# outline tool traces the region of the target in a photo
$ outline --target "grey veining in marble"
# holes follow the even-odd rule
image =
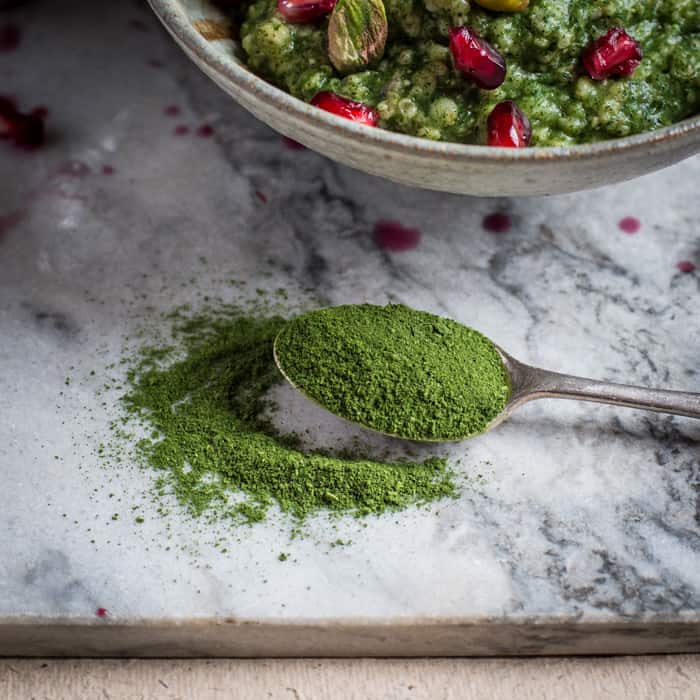
[[[24,107],[47,105],[50,143],[34,154],[0,143],[0,618],[15,622],[70,621],[98,625],[202,619],[327,623],[361,621],[494,620],[514,624],[532,618],[599,624],[693,623],[700,619],[700,423],[687,419],[552,400],[531,403],[495,432],[450,448],[453,461],[469,479],[460,500],[365,521],[313,519],[305,539],[291,541],[282,516],[255,528],[233,531],[190,522],[176,511],[162,519],[147,494],[154,476],[126,466],[104,470],[95,454],[114,410],[94,395],[103,367],[118,359],[123,341],[147,315],[196,298],[196,290],[233,299],[238,292],[221,279],[247,279],[252,287],[286,287],[294,300],[307,288],[330,303],[399,301],[458,319],[481,330],[520,359],[556,370],[633,383],[700,391],[698,370],[700,273],[679,271],[679,261],[700,262],[699,159],[643,179],[596,192],[545,199],[491,201],[410,190],[336,165],[309,151],[294,150],[224,96],[185,59],[141,4],[38,1],[0,17],[23,28],[19,50],[0,54],[0,85]],[[347,428],[281,390],[283,425],[311,427],[310,444],[348,439]],[[396,220],[423,231],[419,247],[401,253],[379,248],[371,233],[377,220]],[[504,211],[513,221],[512,230],[498,235],[483,229],[483,216]],[[643,227],[633,236],[620,231],[618,220],[637,216]],[[135,524],[131,505],[139,504],[145,523]],[[507,636],[496,650],[541,648],[509,645]],[[555,644],[565,644],[569,628],[564,624]],[[204,123],[215,129],[211,138],[197,132]],[[226,541],[227,555],[212,545],[217,538]],[[352,545],[331,547],[339,536]],[[371,449],[387,444],[374,436]]]

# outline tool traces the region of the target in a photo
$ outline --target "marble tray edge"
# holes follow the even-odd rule
[[[29,616],[0,618],[0,656],[171,657],[292,657],[530,656],[678,653],[700,652],[700,616],[694,615],[684,620],[579,621],[572,617],[527,618],[517,622],[501,620],[427,619],[295,621],[249,621],[230,618],[126,621],[42,618]]]

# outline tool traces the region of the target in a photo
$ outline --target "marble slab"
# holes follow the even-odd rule
[[[0,144],[0,654],[188,655],[314,655],[626,653],[700,650],[700,424],[689,419],[559,401],[534,401],[492,434],[451,447],[448,455],[467,482],[459,500],[368,520],[313,518],[303,539],[290,540],[290,523],[278,512],[265,524],[236,530],[189,519],[175,506],[163,517],[148,495],[155,476],[127,464],[106,469],[96,454],[116,408],[94,395],[107,365],[119,359],[123,342],[148,317],[209,294],[236,301],[246,294],[224,280],[247,280],[249,288],[287,288],[291,301],[406,303],[472,324],[522,360],[556,370],[639,384],[700,391],[698,367],[700,274],[689,270],[700,261],[699,159],[610,189],[546,199],[474,199],[407,189],[337,165],[307,150],[296,150],[229,100],[191,65],[139,2],[105,3],[70,0],[62,3],[36,2],[0,16],[23,30],[18,49],[0,54],[0,86],[24,107],[47,106],[49,142],[32,154]],[[309,427],[312,447],[351,439],[347,426],[302,405],[302,400],[281,389],[281,427]],[[417,246],[376,237],[376,223],[390,220],[421,233]],[[386,440],[360,434],[369,451],[385,449]],[[632,216],[641,226],[635,234],[622,231],[618,222]],[[131,506],[138,505],[145,522],[136,524]]]

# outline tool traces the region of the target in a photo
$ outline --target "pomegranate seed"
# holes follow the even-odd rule
[[[506,75],[506,63],[504,57],[492,46],[470,28],[462,26],[449,29],[450,39],[449,47],[453,57],[456,68],[467,75],[479,88],[490,90],[496,89],[504,82]]]
[[[640,44],[623,29],[618,27],[613,27],[607,33],[590,44],[583,54],[583,65],[590,77],[595,80],[603,80],[613,76],[630,76],[642,61],[643,54]]]
[[[15,145],[25,148],[32,149],[37,148],[43,144],[44,140],[44,124],[43,120],[35,115],[31,114],[26,115],[18,114],[15,123],[13,136]]]
[[[12,101],[8,98],[0,97],[0,138],[11,139],[16,146],[31,149],[36,148],[42,145],[44,141],[44,113],[40,111],[27,114],[20,113]]]
[[[484,229],[492,233],[505,233],[511,230],[512,224],[511,217],[507,214],[500,212],[494,212],[484,217],[482,221],[482,225]]]
[[[296,24],[311,23],[323,17],[331,12],[336,4],[337,0],[278,0],[278,10],[289,23]]]
[[[379,115],[376,110],[360,102],[350,100],[330,91],[323,91],[316,94],[311,101],[311,104],[334,114],[368,126],[376,126],[379,120]]]
[[[513,148],[520,148],[530,146],[532,131],[529,119],[513,101],[507,100],[496,105],[490,114],[487,121],[488,139],[488,145],[493,146]]]

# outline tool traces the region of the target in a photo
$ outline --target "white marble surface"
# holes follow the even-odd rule
[[[365,521],[313,519],[305,539],[291,541],[285,519],[234,531],[191,522],[176,509],[163,519],[146,494],[154,476],[126,466],[109,470],[99,465],[96,449],[114,409],[93,395],[103,368],[118,357],[123,340],[150,313],[210,292],[233,300],[237,292],[221,279],[246,278],[253,287],[286,287],[294,300],[307,288],[328,303],[399,301],[454,317],[480,329],[520,359],[554,369],[625,382],[700,391],[698,367],[700,273],[680,273],[679,260],[700,261],[699,159],[616,188],[548,199],[482,200],[411,190],[345,169],[309,151],[292,150],[210,84],[166,37],[141,3],[36,2],[0,17],[23,27],[21,48],[0,55],[1,92],[15,95],[22,106],[47,105],[50,142],[38,153],[23,153],[0,141],[0,471],[0,618],[42,622],[67,618],[92,623],[219,618],[319,621],[494,617],[505,621],[565,615],[590,623],[700,620],[700,424],[689,419],[554,401],[531,403],[497,431],[450,450],[469,480],[460,500]],[[395,219],[422,230],[421,245],[405,253],[380,250],[371,234],[379,219]],[[483,230],[482,218],[495,210],[509,213],[513,229],[500,235]],[[643,228],[634,236],[621,232],[616,223],[625,216],[639,217]],[[338,425],[314,415],[301,418],[289,409],[296,422],[303,420],[343,434]],[[204,122],[215,129],[212,139],[196,135]],[[146,522],[136,525],[130,507],[137,503]],[[211,544],[219,537],[227,542],[225,556]],[[337,537],[353,540],[350,546],[330,547]],[[180,106],[178,117],[163,114],[168,105]],[[190,134],[174,136],[176,125],[190,126]]]

